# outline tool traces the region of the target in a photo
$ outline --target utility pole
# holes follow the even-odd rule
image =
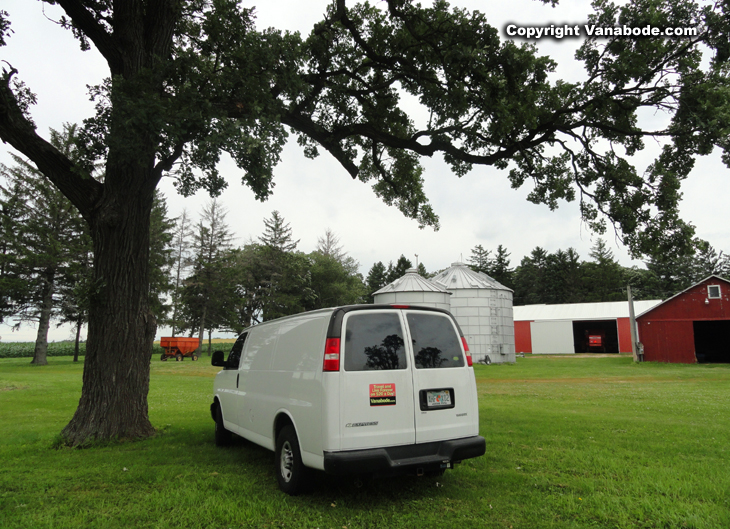
[[[633,299],[630,285],[627,285],[627,291],[629,307],[630,328],[632,351],[633,358],[635,362],[639,362],[639,357],[637,348],[638,336],[637,338],[636,322]]]

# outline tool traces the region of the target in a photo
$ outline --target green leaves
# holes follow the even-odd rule
[[[508,170],[512,186],[533,185],[528,200],[556,209],[561,201],[578,200],[587,225],[601,234],[611,222],[636,255],[666,250],[661,244],[689,245],[693,228],[677,218],[681,182],[691,171],[694,158],[716,149],[730,150],[729,26],[725,3],[703,6],[694,1],[633,0],[619,5],[607,0],[595,0],[588,24],[604,27],[697,27],[695,37],[588,37],[575,56],[585,64],[587,78],[582,82],[553,81],[556,63],[529,44],[503,40],[484,14],[455,8],[440,0],[427,7],[405,0],[373,4],[336,0],[308,36],[255,27],[253,12],[232,0],[197,0],[178,3],[141,4],[140,20],[106,2],[84,2],[87,19],[70,10],[68,26],[107,57],[112,75],[103,85],[91,89],[98,110],[80,135],[85,170],[102,161],[115,168],[132,163],[148,169],[147,182],[154,185],[164,173],[173,172],[179,192],[188,196],[203,188],[216,197],[228,184],[217,168],[222,153],[228,153],[240,168],[242,181],[263,201],[273,192],[273,174],[291,129],[309,158],[327,150],[352,177],[369,183],[380,198],[423,226],[439,226],[424,190],[420,157],[440,155],[459,177],[481,164]],[[648,169],[634,167],[649,138],[664,148]],[[141,42],[121,40],[121,29],[140,36]],[[666,116],[665,122],[639,119],[648,112]],[[670,230],[657,245],[653,239],[659,230]],[[33,101],[15,88],[16,101]],[[0,31],[7,31],[7,15],[0,17]],[[714,54],[709,64],[701,60],[707,49]],[[116,183],[116,169],[106,173]],[[155,39],[170,34],[170,42]]]

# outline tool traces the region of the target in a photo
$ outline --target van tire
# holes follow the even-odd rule
[[[230,445],[232,441],[232,436],[231,432],[225,429],[221,410],[220,405],[216,405],[215,410],[215,442],[216,446],[222,447]]]
[[[277,481],[281,490],[286,493],[293,496],[301,493],[304,489],[308,481],[308,470],[303,464],[299,445],[295,429],[290,423],[282,428],[277,437],[276,442],[275,460]]]

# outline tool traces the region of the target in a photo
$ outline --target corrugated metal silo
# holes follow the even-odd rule
[[[457,320],[467,340],[474,361],[484,361],[488,358],[492,363],[515,362],[515,351],[513,309],[513,294],[511,290],[485,274],[472,271],[465,263],[456,262],[448,269],[436,275],[433,281],[452,293],[450,310]]]
[[[414,268],[407,270],[405,275],[382,288],[373,294],[375,303],[393,304],[394,303],[406,303],[440,308],[450,310],[449,298],[451,294],[441,286],[420,276]]]

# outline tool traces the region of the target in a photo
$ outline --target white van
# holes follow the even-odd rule
[[[438,475],[462,460],[485,454],[485,439],[479,435],[477,391],[471,358],[465,339],[451,313],[441,309],[400,305],[358,305],[318,310],[274,320],[252,327],[239,336],[225,361],[223,351],[215,351],[211,363],[224,368],[215,377],[212,411],[217,445],[228,444],[232,432],[276,452],[276,475],[281,490],[296,495],[306,483],[309,469],[317,469],[334,474],[365,474],[379,476],[406,473]]]

